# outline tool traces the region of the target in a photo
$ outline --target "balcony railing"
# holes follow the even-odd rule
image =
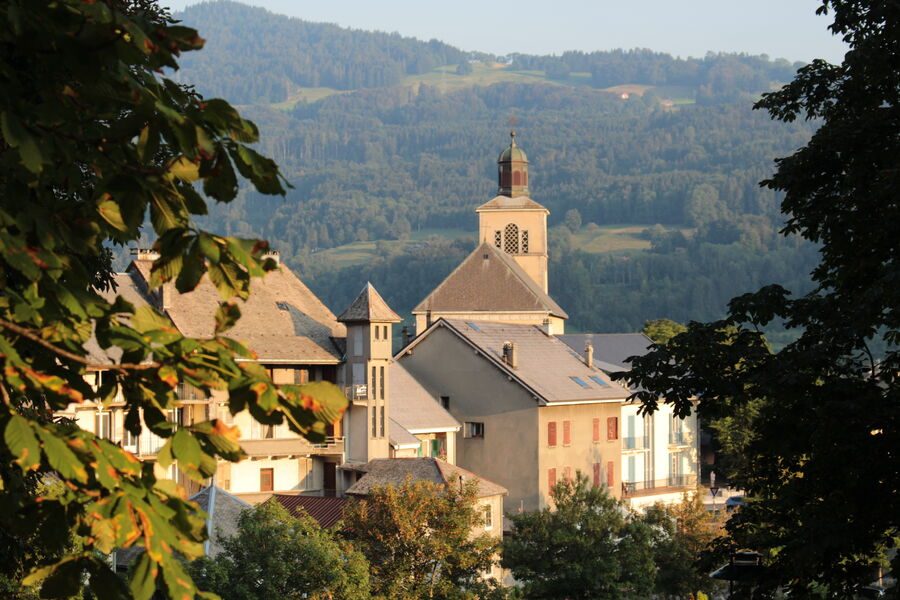
[[[688,431],[681,430],[679,431],[670,431],[669,436],[669,444],[682,446],[683,445],[690,445],[692,437]]]
[[[634,451],[648,450],[650,446],[650,442],[649,438],[641,436],[634,436],[630,437],[622,437],[622,449],[625,451],[633,450]]]
[[[349,386],[344,386],[344,392],[347,398],[352,401],[365,400],[368,398],[367,384],[354,384]]]
[[[651,495],[657,493],[666,493],[674,491],[690,489],[696,487],[697,483],[697,475],[673,475],[663,479],[634,482],[622,482],[622,488],[623,496],[627,497],[630,496]]]
[[[344,447],[344,437],[329,437],[322,443],[312,443],[303,438],[297,437],[290,438],[281,438],[240,440],[240,444],[249,457],[278,456],[305,455],[339,455],[343,453]]]

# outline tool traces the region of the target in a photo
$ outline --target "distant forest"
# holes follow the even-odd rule
[[[204,93],[251,104],[241,109],[261,127],[261,150],[276,159],[294,187],[285,200],[264,198],[244,190],[232,204],[213,207],[207,221],[222,232],[268,238],[333,310],[341,310],[370,279],[398,312],[407,313],[474,247],[475,207],[495,195],[495,158],[507,143],[509,117],[516,117],[520,143],[530,157],[532,196],[551,210],[551,293],[569,313],[571,330],[634,331],[651,318],[709,319],[721,316],[728,298],[774,281],[803,292],[816,257],[815,247],[780,237],[779,197],[758,184],[773,171],[773,159],[798,149],[815,130],[815,123],[779,124],[750,109],[757,95],[790,78],[797,65],[742,55],[717,55],[684,60],[645,50],[567,54],[557,57],[511,56],[514,68],[543,70],[551,81],[590,72],[590,85],[499,83],[446,92],[429,85],[398,85],[403,76],[486,56],[464,53],[445,44],[308,23],[230,2],[194,4],[182,17],[210,41],[207,49],[186,61],[180,76]],[[622,223],[644,225],[651,250],[594,254],[581,250],[564,219],[574,209],[584,227]],[[419,230],[471,231],[472,239],[431,239],[403,251],[383,246],[371,263],[341,268],[323,258],[322,250],[358,241],[403,239]],[[322,85],[349,91],[309,103],[274,107],[293,86]],[[624,84],[684,86],[682,102],[666,102],[657,87],[624,99],[596,88]],[[391,72],[385,80],[372,74]]]

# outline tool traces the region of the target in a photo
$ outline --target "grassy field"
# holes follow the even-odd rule
[[[421,85],[432,86],[444,92],[449,92],[476,86],[489,86],[501,82],[524,83],[540,83],[552,85],[589,87],[591,82],[591,74],[586,72],[572,72],[566,81],[548,79],[544,71],[532,70],[516,70],[507,65],[497,63],[488,65],[480,63],[472,63],[472,73],[465,75],[456,75],[457,65],[450,65],[437,68],[427,73],[407,76],[400,85],[418,90]],[[617,95],[625,94],[641,96],[649,90],[655,90],[661,99],[670,101],[673,106],[693,103],[693,91],[688,88],[673,86],[656,87],[636,84],[623,84],[602,90]],[[273,104],[274,109],[289,110],[299,101],[314,102],[335,94],[345,93],[349,91],[324,87],[296,89],[286,101]]]
[[[599,227],[593,226],[584,227],[574,235],[574,243],[585,252],[598,254],[603,253],[638,251],[650,248],[650,242],[641,235],[649,225],[618,224]],[[331,263],[338,269],[369,263],[378,255],[377,241],[367,241],[348,244],[319,252],[316,256]],[[380,242],[392,251],[401,251],[434,237],[451,240],[474,236],[473,232],[455,229],[429,229],[416,232],[407,240],[388,240]],[[684,232],[689,234],[691,230],[683,228]]]

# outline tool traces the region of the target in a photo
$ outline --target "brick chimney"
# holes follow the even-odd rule
[[[515,342],[510,342],[506,341],[508,342],[504,342],[502,355],[504,360],[511,368],[516,369],[517,367],[517,350]]]

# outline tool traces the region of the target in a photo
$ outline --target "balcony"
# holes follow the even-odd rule
[[[250,458],[274,457],[342,455],[344,450],[344,437],[328,437],[323,443],[315,444],[301,437],[256,439],[240,440],[241,446]]]
[[[349,386],[345,386],[344,389],[345,396],[354,404],[366,404],[368,399],[368,392],[366,384],[354,384]]]
[[[640,436],[622,437],[622,452],[637,451],[645,451],[650,449],[650,438]]]
[[[690,432],[682,430],[669,431],[669,446],[689,446],[692,442],[692,436]]]
[[[673,475],[664,479],[635,482],[622,482],[622,493],[623,497],[635,497],[669,493],[694,489],[697,485],[697,475]]]

